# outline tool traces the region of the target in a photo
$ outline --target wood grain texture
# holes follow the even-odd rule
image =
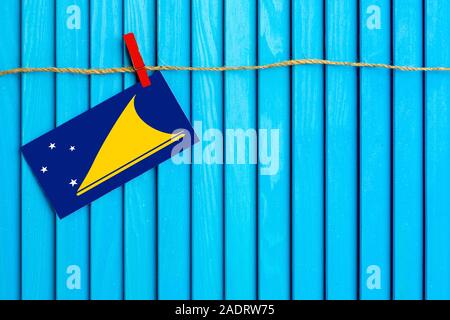
[[[159,165],[158,170],[158,293],[159,299],[189,299],[191,294],[190,276],[191,272],[191,259],[190,255],[191,241],[191,169],[189,163],[191,156],[191,149],[183,152],[182,159],[188,159],[187,163],[178,164],[168,161]],[[181,65],[189,65],[191,61],[191,38],[190,1],[184,0],[158,1],[158,65],[176,64]],[[165,72],[164,76],[187,118],[191,119],[190,72]]]
[[[258,129],[263,129],[267,131],[266,139],[259,133],[258,149],[262,150],[272,143],[278,146],[278,150],[272,150],[272,155],[279,158],[279,166],[271,171],[269,175],[263,175],[261,161],[258,167],[258,215],[259,237],[258,241],[259,271],[259,299],[290,299],[290,151],[291,145],[290,106],[290,72],[289,68],[260,71],[258,79]],[[282,0],[259,0],[258,51],[258,62],[262,64],[285,60],[290,58],[290,1]],[[273,130],[278,130],[279,140],[272,134],[278,132]]]
[[[90,226],[91,254],[91,299],[122,299],[124,291],[123,282],[123,188],[121,187],[109,193],[91,204]],[[122,0],[113,0],[109,1],[91,1],[90,6],[91,31],[90,42],[90,63],[92,67],[117,67],[122,65],[123,55],[123,39],[122,11],[123,5]],[[123,76],[118,74],[113,75],[91,76],[91,94],[90,101],[92,107],[123,90]]]
[[[390,299],[391,233],[390,222],[391,216],[391,70],[375,70],[361,69],[360,74],[360,151],[359,155],[360,163],[360,261],[360,299]],[[391,27],[390,14],[391,4],[390,0],[360,0],[360,59],[366,62],[389,63],[391,59]],[[379,271],[380,275],[380,287],[369,278]]]
[[[357,70],[333,66],[326,66],[326,139],[325,143],[326,179],[326,240],[325,244],[326,256],[326,299],[355,299],[357,295],[357,278],[358,274],[357,261],[357,117]],[[326,16],[326,59],[339,60],[355,60],[357,56],[357,2],[353,0],[348,1],[340,0],[327,0],[325,12]]]
[[[56,298],[65,300],[70,299],[89,299],[89,209],[85,207],[64,219],[57,219],[56,224]],[[67,67],[71,66],[84,67],[89,67],[89,8],[87,0],[62,0],[56,2],[56,66],[61,67]],[[56,124],[59,125],[71,119],[89,108],[89,78],[81,75],[67,75],[57,74],[56,79]],[[73,13],[73,8],[67,12],[69,7],[74,5],[78,6],[80,13],[80,29],[68,29],[67,20]],[[72,275],[77,266],[80,272],[80,288],[75,288],[67,285],[68,277]],[[65,146],[60,145],[61,148],[69,148],[69,145]]]
[[[0,138],[0,179],[2,183],[0,201],[0,250],[2,258],[0,258],[0,300],[6,300],[19,299],[21,294],[20,283],[20,229],[20,153],[19,149],[20,143],[20,75],[11,75],[0,78],[0,103],[1,107],[0,128],[2,132],[2,138]],[[0,51],[0,69],[6,69],[20,66],[20,2],[13,0],[4,1],[0,16],[0,47],[9,49]]]
[[[156,182],[156,170],[153,169],[127,183],[124,188],[124,267],[125,299],[155,299],[156,295]],[[144,63],[153,65],[156,61],[155,53],[156,49],[156,5],[154,0],[138,1],[124,0],[124,33],[133,32],[136,38]],[[136,74],[126,74],[124,88],[131,86],[136,82]],[[124,65],[131,65],[128,53],[124,48]]]
[[[394,136],[394,166],[393,170],[394,188],[394,212],[393,265],[393,299],[423,299],[423,293],[423,200],[423,80],[424,74],[409,74],[394,72],[394,112],[393,116]],[[394,64],[406,64],[423,65],[423,4],[421,0],[394,0],[393,14]]]
[[[324,153],[323,149],[324,135],[324,66],[302,66],[293,69],[292,86],[292,119],[293,123],[292,134],[292,209],[293,218],[292,222],[293,238],[292,258],[293,276],[292,282],[294,299],[323,299],[324,295],[324,206]],[[323,2],[312,0],[298,0],[293,2],[292,22],[293,58],[298,59],[309,57],[323,58],[324,52],[324,7]]]
[[[210,129],[223,131],[223,74],[219,73],[197,72],[192,75],[192,121],[200,121],[200,125],[194,128],[200,137],[204,136],[205,142],[200,142],[193,147],[193,158],[202,159],[202,163],[194,164],[192,168],[192,299],[223,299],[223,175],[222,156],[223,144],[220,136],[216,135],[217,131],[211,131]],[[192,0],[192,62],[194,66],[219,66],[223,64],[223,0]],[[211,151],[214,146],[219,150],[219,155]]]
[[[446,74],[428,73],[426,77],[425,115],[426,137],[425,145],[426,177],[425,185],[426,189],[426,267],[426,299],[450,299],[450,252],[447,247],[450,242],[450,199],[449,195],[450,189],[450,94],[450,77]],[[448,35],[450,31],[450,21],[447,16],[450,9],[450,2],[443,0],[426,0],[425,51],[427,67],[442,64],[450,65],[450,43]]]
[[[48,203],[29,167],[22,157],[22,179],[21,184],[22,200],[21,204],[22,212],[22,299],[55,299],[55,214]],[[54,0],[22,0],[22,66],[53,66],[55,62],[54,33]],[[22,76],[22,108],[21,143],[25,144],[45,133],[55,126],[55,74],[28,74]]]
[[[226,135],[225,140],[226,149],[225,154],[225,204],[225,299],[255,299],[257,295],[256,288],[256,243],[256,228],[257,206],[256,180],[257,168],[255,163],[251,163],[250,159],[255,156],[257,147],[256,132],[246,130],[256,130],[257,126],[256,91],[256,72],[241,71],[225,74],[224,94],[225,98],[224,113],[225,134],[229,130],[241,130],[249,135],[244,137],[245,145],[239,144],[240,138],[234,135]],[[256,20],[256,1],[248,1],[233,0],[225,2],[225,48],[225,65],[254,65],[256,61],[256,33],[257,29]],[[242,152],[245,160],[240,164]],[[242,131],[232,131],[237,134]]]
[[[136,82],[135,74],[91,76],[42,73],[0,76],[0,279],[0,299],[325,299],[404,299],[450,299],[450,199],[450,93],[450,74],[442,72],[393,72],[376,69],[313,65],[259,71],[191,72],[166,71],[164,75],[186,115],[191,118],[202,141],[184,155],[197,163],[178,165],[169,160],[61,221],[57,219],[18,148]],[[121,35],[134,31],[146,64],[196,66],[253,65],[305,58],[386,63],[400,65],[450,66],[449,3],[445,0],[138,0],[3,0],[0,18],[0,70],[16,67],[120,67],[130,65]],[[268,154],[280,161],[273,175],[262,174],[268,164],[222,164],[222,160],[231,162],[241,150],[227,151],[224,158],[212,150],[231,144],[233,136],[222,139],[225,129],[245,129],[279,130],[279,138],[259,132],[259,156],[270,143],[277,145]],[[81,8],[81,29],[67,29],[67,7],[75,4]],[[369,290],[367,266],[381,266],[381,289]],[[67,266],[80,266],[81,289],[69,290]],[[368,6],[379,6],[381,26],[368,29]],[[255,150],[246,142],[245,158]]]

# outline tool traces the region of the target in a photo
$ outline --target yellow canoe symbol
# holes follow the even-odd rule
[[[172,134],[160,131],[153,128],[144,122],[137,113],[134,105],[135,97],[134,95],[119,117],[103,143],[94,160],[86,176],[77,191],[77,197],[83,194],[134,165],[184,137],[185,133],[178,133]]]

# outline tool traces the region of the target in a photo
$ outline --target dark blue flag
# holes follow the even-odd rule
[[[197,141],[194,131],[160,72],[155,72],[151,78],[151,86],[143,88],[139,83],[114,96],[95,107],[38,138],[22,147],[23,154],[60,218],[64,217],[171,157],[175,153],[187,148]]]

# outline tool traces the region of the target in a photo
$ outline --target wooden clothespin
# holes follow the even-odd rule
[[[150,79],[145,68],[145,64],[144,63],[137,44],[135,37],[133,33],[128,33],[123,36],[126,46],[130,55],[133,67],[135,69],[138,78],[143,88],[151,85]]]

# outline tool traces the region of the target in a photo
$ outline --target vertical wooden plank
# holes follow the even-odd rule
[[[124,188],[124,237],[125,255],[124,259],[125,299],[154,299],[156,295],[156,232],[156,202],[155,169],[142,175],[127,183]],[[134,32],[144,63],[151,65],[155,65],[155,33],[155,0],[138,1],[124,0],[124,33]],[[136,74],[125,74],[125,89],[136,82]],[[131,65],[128,53],[124,48],[125,65]]]
[[[450,91],[450,75],[446,73],[431,72],[426,74],[426,143],[425,147],[426,153],[426,275],[426,299],[450,299],[450,252],[447,247],[450,242],[450,165]],[[426,66],[450,66],[450,40],[448,36],[450,32],[450,19],[447,18],[450,11],[450,2],[443,0],[426,0]]]
[[[22,299],[55,299],[55,292],[55,214],[49,205],[33,174],[23,158],[22,166]],[[55,62],[54,33],[54,0],[22,0],[22,67],[44,67],[53,66]],[[55,122],[54,96],[55,78],[53,74],[41,74],[27,74],[22,76],[22,145],[53,129]]]
[[[123,295],[123,219],[122,197],[123,188],[118,188],[92,203],[91,210],[91,299],[121,299]],[[91,29],[90,46],[91,50],[90,63],[92,68],[118,67],[122,65],[123,50],[122,31],[122,0],[112,0],[110,1],[91,1]],[[122,90],[123,86],[123,76],[119,74],[92,76],[91,81],[91,106],[94,106]]]
[[[326,298],[331,299],[355,299],[357,294],[357,166],[357,69],[343,67],[329,66],[326,70],[326,166],[326,261]],[[355,61],[357,57],[357,2],[353,0],[326,0],[326,58],[332,60]]]
[[[292,171],[293,249],[293,277],[292,282],[294,299],[321,299],[325,296],[323,290],[324,264],[323,248],[324,242],[324,198],[323,194],[324,180],[323,172],[324,158],[323,146],[324,138],[324,68],[320,66],[301,66],[295,68],[293,72],[293,95],[292,162]],[[294,59],[311,58],[323,58],[323,51],[324,18],[323,13],[324,6],[323,1],[311,0],[295,0],[293,4],[293,24],[292,28],[293,50]]]
[[[20,299],[20,152],[20,75],[9,75],[0,78],[0,104],[2,108],[0,120],[0,127],[2,131],[2,137],[0,141],[0,178],[2,185],[0,192],[0,251],[3,258],[0,261],[0,300]],[[15,0],[4,1],[0,15],[0,47],[9,49],[0,51],[0,70],[20,67],[20,3]]]
[[[423,74],[394,71],[394,115],[394,166],[393,170],[394,178],[394,239],[393,272],[393,289],[394,299],[422,299],[423,285],[423,166]],[[423,7],[422,0],[394,0],[394,34],[394,65],[411,65],[420,66],[423,62]]]
[[[360,298],[365,299],[390,299],[390,265],[391,230],[390,226],[391,214],[391,154],[390,150],[391,116],[391,84],[390,79],[391,71],[380,69],[365,69],[360,70],[360,216]],[[360,0],[360,50],[361,62],[391,63],[391,24],[390,20],[391,6],[390,0]]]
[[[85,207],[63,219],[57,219],[56,228],[56,299],[89,299],[89,215],[88,208]],[[89,8],[87,0],[61,0],[56,3],[56,67],[74,67],[87,68],[89,64]],[[90,108],[89,107],[89,78],[84,75],[57,74],[56,79],[56,120],[58,126]],[[70,145],[64,146],[59,147],[68,149]]]
[[[190,299],[190,221],[191,187],[191,173],[189,163],[176,164],[170,160],[158,165],[158,280],[158,299]],[[190,37],[190,1],[184,0],[158,1],[158,65],[190,65]],[[191,116],[190,89],[190,72],[166,72],[164,76],[189,120]],[[183,159],[190,159],[191,150],[187,150],[183,155]]]
[[[225,157],[226,161],[225,172],[225,285],[225,299],[256,299],[256,221],[257,209],[256,178],[257,168],[255,159],[257,143],[256,94],[256,73],[247,71],[225,73],[225,142],[226,148]],[[233,0],[225,2],[225,65],[254,65],[256,61],[256,0],[248,1]]]
[[[271,167],[259,162],[258,182],[259,236],[259,299],[290,299],[290,149],[291,145],[290,110],[290,69],[284,68],[260,71],[259,76],[259,84],[258,97],[259,101],[258,120],[259,137],[258,146],[259,153],[268,153],[272,158]],[[290,1],[282,0],[259,0],[259,24],[258,49],[259,65],[290,59]],[[266,130],[267,135],[262,134],[260,130]]]
[[[202,141],[195,145],[193,150],[194,164],[192,170],[192,277],[192,299],[223,299],[223,159],[222,137],[223,127],[223,73],[195,72],[192,76],[192,113],[194,121],[199,121],[194,128]],[[223,64],[223,0],[192,0],[192,60],[194,66],[219,66]]]

